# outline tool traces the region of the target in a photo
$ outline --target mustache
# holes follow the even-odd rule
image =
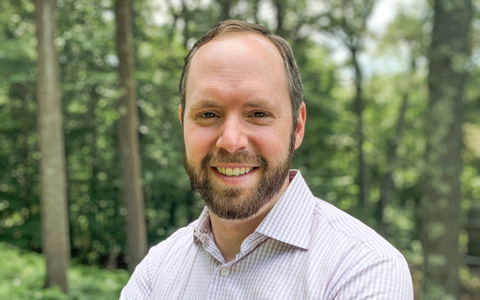
[[[253,154],[246,152],[229,153],[229,152],[223,149],[220,149],[214,153],[207,154],[202,161],[202,166],[207,167],[213,165],[225,163],[240,164],[248,164],[260,166],[268,166],[266,159],[262,156],[257,154]]]

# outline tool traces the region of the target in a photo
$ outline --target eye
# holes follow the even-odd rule
[[[259,118],[267,117],[267,114],[265,112],[257,111],[259,112],[255,112],[250,116],[254,117]]]
[[[217,116],[215,113],[211,112],[206,112],[199,115],[202,118],[208,119],[209,118],[213,118]]]

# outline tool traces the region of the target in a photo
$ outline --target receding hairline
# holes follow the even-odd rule
[[[288,75],[285,67],[285,63],[281,54],[276,45],[270,40],[266,37],[260,33],[253,31],[228,31],[221,33],[195,50],[192,54],[192,56],[189,62],[188,70],[186,74],[185,83],[185,101],[186,98],[189,74],[190,74],[192,66],[196,60],[197,55],[200,50],[205,49],[208,45],[214,42],[220,41],[218,40],[235,38],[235,36],[247,36],[247,35],[255,37],[258,41],[262,43],[264,47],[263,48],[267,50],[269,54],[273,54],[276,58],[275,59],[277,64],[282,67],[285,84],[285,88],[289,91]]]
[[[227,39],[231,37],[240,36],[252,36],[263,43],[272,53],[276,53],[281,60],[282,58],[281,54],[280,52],[274,43],[266,36],[258,32],[254,31],[225,31],[227,32],[222,32],[220,33],[209,41],[207,42],[197,49],[196,48],[195,54],[203,48],[207,45],[213,42],[224,39]],[[194,55],[191,60],[196,56]]]

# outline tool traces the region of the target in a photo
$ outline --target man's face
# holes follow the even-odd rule
[[[217,38],[201,47],[193,58],[188,75],[186,101],[183,121],[185,145],[185,167],[193,185],[200,194],[211,212],[224,219],[244,219],[253,215],[273,199],[278,199],[288,184],[288,172],[294,149],[298,148],[302,140],[305,117],[305,109],[303,104],[297,119],[297,128],[293,128],[292,111],[283,61],[275,46],[262,36],[251,33],[226,34]]]

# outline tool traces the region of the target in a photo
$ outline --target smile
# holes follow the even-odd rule
[[[237,176],[246,174],[250,172],[256,168],[252,167],[248,167],[234,168],[216,167],[217,171],[222,174],[228,176]]]

